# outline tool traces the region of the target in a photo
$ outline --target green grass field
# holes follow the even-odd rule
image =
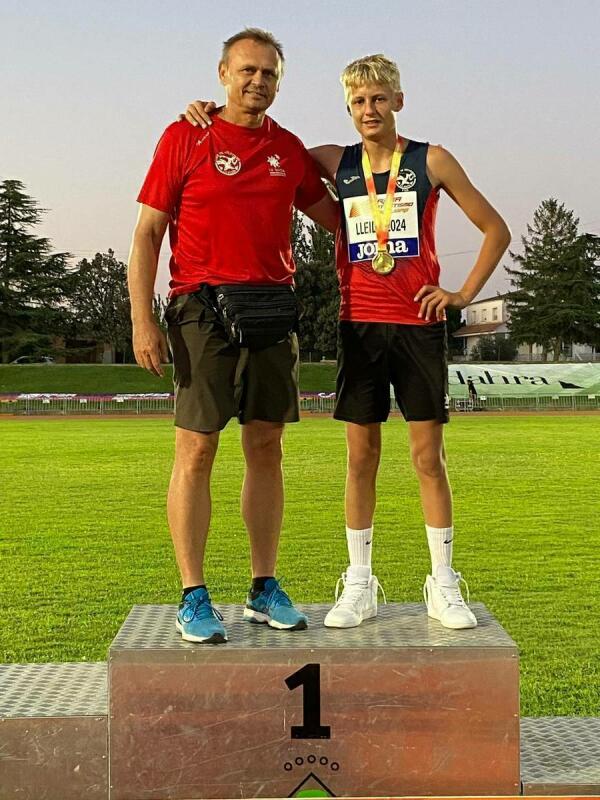
[[[33,365],[0,365],[0,393],[34,392],[94,394],[117,393],[173,392],[172,365],[164,365],[164,375],[162,379],[152,375],[136,365],[87,365],[35,364]],[[335,363],[305,363],[300,365],[300,375],[301,391],[308,392],[335,391]]]
[[[0,420],[3,501],[0,507],[0,662],[105,660],[109,644],[133,603],[176,603],[179,585],[165,518],[165,499],[173,451],[173,427],[170,419]],[[522,712],[527,715],[600,715],[600,636],[600,549],[598,545],[600,420],[596,417],[520,417],[500,418],[455,417],[446,432],[456,511],[455,565],[469,580],[472,600],[485,602],[516,640],[521,650]],[[330,602],[338,574],[346,563],[343,527],[344,426],[326,418],[309,418],[287,430],[285,469],[288,495],[279,569],[292,596],[302,602]],[[408,460],[406,426],[397,417],[384,426],[384,453],[380,477],[374,557],[375,570],[391,601],[419,601],[428,561],[416,483]],[[208,583],[217,602],[242,602],[248,585],[248,545],[237,507],[242,475],[238,426],[232,423],[223,435],[214,474],[214,520],[208,550]]]

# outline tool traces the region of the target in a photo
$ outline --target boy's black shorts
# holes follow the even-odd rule
[[[449,408],[446,323],[442,322],[425,325],[411,325],[355,322],[343,320],[338,324],[338,362],[336,407],[334,413],[336,419],[361,424],[382,422],[387,419],[390,409],[390,384],[394,387],[396,401],[406,421],[437,420],[443,424],[449,421]]]

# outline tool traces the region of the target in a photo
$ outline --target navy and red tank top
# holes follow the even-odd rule
[[[394,257],[395,269],[389,275],[379,275],[372,269],[371,260],[376,253],[376,238],[362,166],[362,144],[356,144],[345,148],[336,176],[336,185],[342,211],[342,221],[336,236],[336,262],[341,294],[340,319],[364,322],[380,322],[406,324],[431,324],[417,317],[420,304],[414,301],[415,295],[424,284],[438,285],[440,269],[435,249],[434,227],[440,189],[432,187],[426,172],[427,143],[409,141],[401,160],[389,233],[388,250]],[[374,173],[375,186],[381,203],[384,199],[390,171],[383,173]]]

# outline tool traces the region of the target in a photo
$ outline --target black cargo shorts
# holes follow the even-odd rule
[[[258,351],[242,350],[229,342],[224,329],[212,308],[194,293],[174,296],[169,302],[164,316],[168,329],[168,341],[173,360],[173,371],[175,391],[175,426],[204,433],[222,430],[232,417],[237,417],[242,424],[255,420],[283,423],[299,421],[298,369],[299,355],[296,333],[290,335],[286,340]]]

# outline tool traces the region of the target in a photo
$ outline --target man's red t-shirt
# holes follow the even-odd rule
[[[293,205],[303,212],[323,198],[326,190],[314,162],[298,138],[267,117],[258,129],[235,125],[215,116],[209,129],[199,129],[184,121],[174,123],[165,130],[157,146],[152,163],[138,197],[139,202],[170,215],[169,233],[172,255],[170,261],[170,296],[194,291],[203,283],[292,283],[295,270],[290,243],[290,230]]]

